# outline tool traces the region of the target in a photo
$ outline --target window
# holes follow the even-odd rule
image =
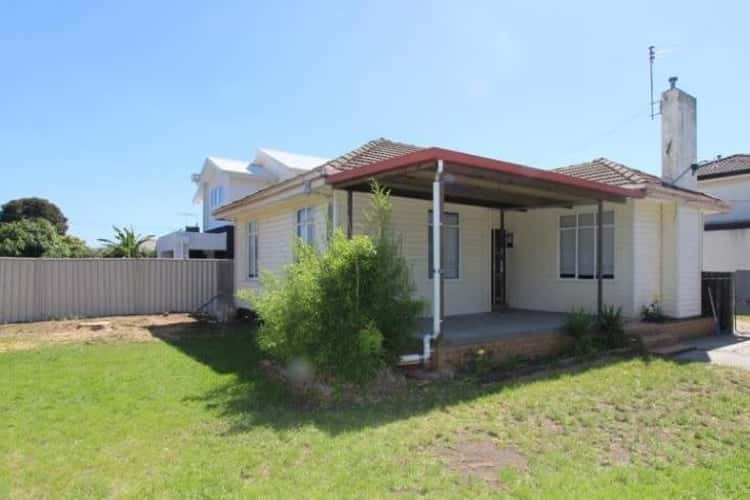
[[[302,208],[297,210],[296,215],[296,231],[297,237],[301,239],[308,244],[314,244],[314,224],[313,209],[308,207],[309,208]]]
[[[570,215],[561,216],[559,230],[559,272],[560,278],[594,279],[596,275],[597,249],[597,216],[593,213]],[[607,211],[603,213],[602,224],[602,278],[607,279],[614,279],[614,212]]]
[[[209,204],[211,208],[215,208],[221,206],[223,203],[223,186],[218,186],[211,189],[209,193]]]
[[[459,214],[454,212],[445,212],[443,222],[442,254],[441,254],[443,278],[448,279],[459,279],[460,248],[460,237]],[[428,216],[428,274],[431,279],[433,275],[433,228],[432,223],[433,213],[430,209]]]
[[[253,278],[258,277],[258,240],[257,223],[253,221],[248,224],[248,277]]]

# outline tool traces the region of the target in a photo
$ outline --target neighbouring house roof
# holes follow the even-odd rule
[[[291,169],[301,171],[307,171],[319,166],[329,161],[329,159],[315,156],[298,154],[294,153],[266,148],[259,148],[259,150],[283,164]]]
[[[272,172],[260,165],[255,164],[248,161],[209,156],[204,164],[204,167],[201,173],[196,178],[196,182],[198,178],[200,178],[205,170],[205,165],[209,163],[220,170],[227,172],[245,174],[270,179],[274,179],[274,176]]]
[[[731,176],[750,173],[750,154],[736,154],[701,163],[698,169],[697,175],[699,180]]]
[[[248,167],[250,166],[250,162],[246,160],[240,160],[218,157],[214,156],[210,156],[206,158],[216,167],[222,170],[234,172],[248,173]]]

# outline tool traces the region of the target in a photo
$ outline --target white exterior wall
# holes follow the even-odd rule
[[[701,315],[701,283],[703,240],[703,229],[704,225],[702,213],[698,210],[682,206],[677,206],[677,215],[679,236],[678,241],[678,310],[674,317],[689,317]]]
[[[209,178],[208,181],[202,184],[202,191],[203,223],[202,230],[207,231],[214,228],[227,225],[227,222],[221,221],[217,221],[210,213],[218,207],[211,207],[210,202],[210,196],[211,190],[218,187],[222,187],[224,191],[224,197],[225,203],[228,202],[228,197],[230,189],[229,175],[225,172],[216,170]]]
[[[633,203],[633,240],[632,244],[633,252],[633,308],[634,316],[638,315],[643,307],[657,301],[662,302],[662,286],[663,278],[661,274],[662,266],[661,258],[663,245],[661,228],[663,212],[663,204],[652,200],[638,200]]]
[[[498,210],[446,203],[445,211],[459,213],[459,278],[444,280],[445,300],[445,315],[453,315],[491,311],[490,283],[490,229],[497,218]],[[428,215],[432,205],[430,201],[393,197],[394,229],[401,239],[402,253],[408,263],[418,296],[426,302],[428,311],[431,310],[433,281],[429,278],[428,261]],[[364,213],[367,208],[369,194],[354,193],[354,234],[360,234],[366,231]],[[346,196],[337,197],[337,210],[343,215],[338,221],[341,225],[345,225],[346,215]]]
[[[713,230],[704,232],[703,259],[703,270],[715,272],[731,272],[750,269],[750,228],[737,228],[739,229]],[[711,215],[705,218],[706,223],[750,222],[750,174],[698,181],[699,189],[729,202],[732,206],[731,211],[725,214]]]
[[[248,223],[254,220],[257,224],[258,246],[258,268],[261,274],[271,272],[281,276],[285,267],[291,263],[293,258],[292,249],[296,233],[296,209],[312,206],[314,211],[315,229],[314,233],[316,245],[322,249],[325,244],[328,204],[328,198],[318,195],[301,196],[270,208],[245,215],[237,219],[235,226],[235,279],[236,289],[260,290],[260,279],[248,277],[249,268],[248,253]]]
[[[604,304],[621,306],[625,317],[637,317],[642,307],[658,299],[663,303],[666,313],[678,318],[700,314],[701,217],[698,211],[652,200],[631,200],[624,204],[605,204],[605,210],[613,210],[615,215],[615,279],[603,281]],[[559,217],[563,214],[596,212],[594,205],[572,209],[543,209],[524,212],[506,212],[506,229],[514,234],[514,247],[507,253],[507,292],[509,305],[516,308],[565,312],[581,306],[594,313],[597,302],[597,280],[559,279]],[[301,196],[239,218],[235,231],[235,268],[237,288],[259,289],[259,280],[247,278],[247,221],[256,220],[258,224],[259,271],[279,273],[292,261],[292,244],[295,232],[295,210],[304,206],[315,206],[316,244],[324,248],[330,198],[318,194]],[[486,312],[491,310],[491,272],[490,239],[491,229],[499,227],[499,210],[446,203],[446,211],[458,212],[460,222],[460,279],[444,281],[446,315]],[[428,213],[432,205],[429,201],[400,198],[393,198],[394,226],[401,238],[402,252],[408,263],[418,296],[425,300],[429,308],[432,297],[432,284],[428,272]],[[368,194],[354,193],[353,232],[359,234],[366,232],[364,212],[368,205]],[[346,226],[346,193],[336,191],[333,217],[338,227]]]
[[[706,223],[719,223],[745,221],[750,221],[750,174],[712,179],[700,180],[698,184],[700,190],[720,198],[725,201],[729,202],[733,207],[729,213],[706,216]]]
[[[750,270],[750,227],[741,229],[713,230],[704,232],[703,259],[703,270],[713,272],[733,272],[737,270]]]
[[[217,220],[211,214],[212,211],[219,207],[210,208],[210,193],[212,189],[220,186],[223,187],[224,197],[223,206],[255,192],[269,185],[270,181],[261,177],[257,177],[246,174],[217,171],[203,185],[202,203],[203,207],[203,231],[207,231],[215,228],[233,224],[229,221]]]
[[[701,282],[703,239],[703,218],[700,211],[673,203],[664,203],[662,210],[663,231],[661,264],[662,268],[662,304],[664,313],[669,316],[678,318],[696,316],[701,314]]]
[[[595,213],[597,209],[595,205],[578,207],[572,210],[556,209],[545,209],[506,213],[506,229],[514,234],[514,248],[507,250],[507,289],[509,306],[516,308],[565,312],[581,307],[595,313],[597,305],[597,280],[564,279],[559,277],[559,216],[577,213]],[[615,228],[615,279],[603,280],[603,300],[606,305],[613,304],[622,307],[623,316],[634,317],[633,300],[633,268],[632,249],[633,203],[623,204],[604,204],[604,210],[614,210]]]

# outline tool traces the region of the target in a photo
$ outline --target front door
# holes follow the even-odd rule
[[[507,306],[506,297],[506,282],[505,278],[506,266],[506,231],[502,229],[493,229],[491,237],[491,265],[492,279],[491,281],[492,295],[491,299],[493,308],[501,308]]]

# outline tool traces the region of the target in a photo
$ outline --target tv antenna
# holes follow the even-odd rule
[[[650,109],[651,107],[650,115],[652,120],[657,116],[661,114],[661,112],[655,110],[655,106],[657,103],[654,97],[654,63],[657,56],[671,52],[671,50],[667,49],[662,49],[658,50],[652,45],[648,47],[649,53],[649,59],[650,81]]]
[[[656,53],[655,48],[652,44],[649,48],[649,59],[650,81],[650,106],[651,110],[650,114],[652,121],[658,113],[655,112],[654,89],[654,64]]]

